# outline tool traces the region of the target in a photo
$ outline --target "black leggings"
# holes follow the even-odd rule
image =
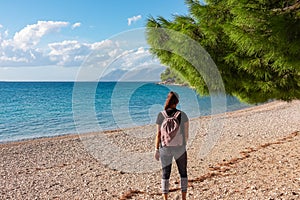
[[[187,178],[187,156],[186,147],[184,146],[180,146],[178,147],[162,147],[160,150],[160,155],[162,166],[162,171],[163,171],[162,175],[162,179],[170,179],[171,170],[172,166],[172,162],[173,158],[175,159],[179,173],[181,178]]]

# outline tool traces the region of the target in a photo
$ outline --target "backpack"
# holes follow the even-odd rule
[[[177,119],[180,113],[180,111],[178,111],[172,116],[168,116],[166,111],[163,111],[161,112],[164,117],[164,119],[161,125],[161,129],[160,127],[161,132],[161,136],[162,146],[179,146],[183,145],[183,137],[179,130],[180,130],[180,124],[178,119]]]

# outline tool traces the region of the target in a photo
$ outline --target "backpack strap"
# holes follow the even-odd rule
[[[168,116],[166,111],[164,110],[165,111],[161,111],[161,112],[164,117],[164,118],[168,118],[170,116]]]
[[[161,111],[161,112],[164,117],[164,118],[168,118],[169,117],[166,111],[164,110],[165,111]],[[175,118],[177,119],[180,114],[180,112],[178,109],[174,115]]]
[[[174,115],[175,118],[177,119],[180,114],[180,111],[177,111]]]
[[[186,144],[185,137],[184,138],[184,133],[182,132],[181,131],[181,127],[182,129],[181,125],[179,129],[180,129],[179,131],[182,135],[183,140],[183,144]],[[178,109],[177,111],[174,115],[174,116],[177,120],[178,118],[181,113]]]

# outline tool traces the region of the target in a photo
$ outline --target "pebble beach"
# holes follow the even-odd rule
[[[153,159],[146,162],[152,156],[154,148],[155,125],[150,125],[122,130],[110,131],[80,135],[69,135],[6,143],[0,144],[0,199],[143,199],[162,199],[160,188],[161,171],[158,167],[160,162],[152,165]],[[276,101],[265,104],[215,116],[206,116],[190,120],[190,130],[191,138],[188,144],[188,169],[189,183],[187,199],[300,199],[300,101],[285,102]],[[181,199],[179,177],[175,164],[173,166],[170,182],[170,199]],[[115,146],[126,151],[127,160],[118,158]],[[149,156],[140,162],[130,155],[144,155]],[[147,131],[147,137],[132,137],[143,133]],[[108,142],[102,139],[109,138]]]

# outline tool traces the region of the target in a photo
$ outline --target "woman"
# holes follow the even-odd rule
[[[157,131],[155,145],[155,159],[158,161],[160,158],[162,166],[162,177],[161,184],[163,196],[164,200],[168,199],[169,186],[169,182],[171,171],[173,158],[175,159],[178,169],[180,176],[181,181],[181,185],[182,199],[185,200],[186,198],[188,182],[187,173],[187,159],[186,144],[188,139],[188,135],[189,123],[187,115],[182,111],[178,110],[176,107],[179,102],[179,98],[177,93],[170,91],[165,103],[164,111],[163,111],[158,114],[156,122],[157,126]],[[176,142],[166,142],[161,129],[163,122],[166,117],[171,117],[173,116],[176,115],[180,125],[179,130],[174,138],[177,137]],[[178,137],[181,137],[181,140],[178,140]]]

